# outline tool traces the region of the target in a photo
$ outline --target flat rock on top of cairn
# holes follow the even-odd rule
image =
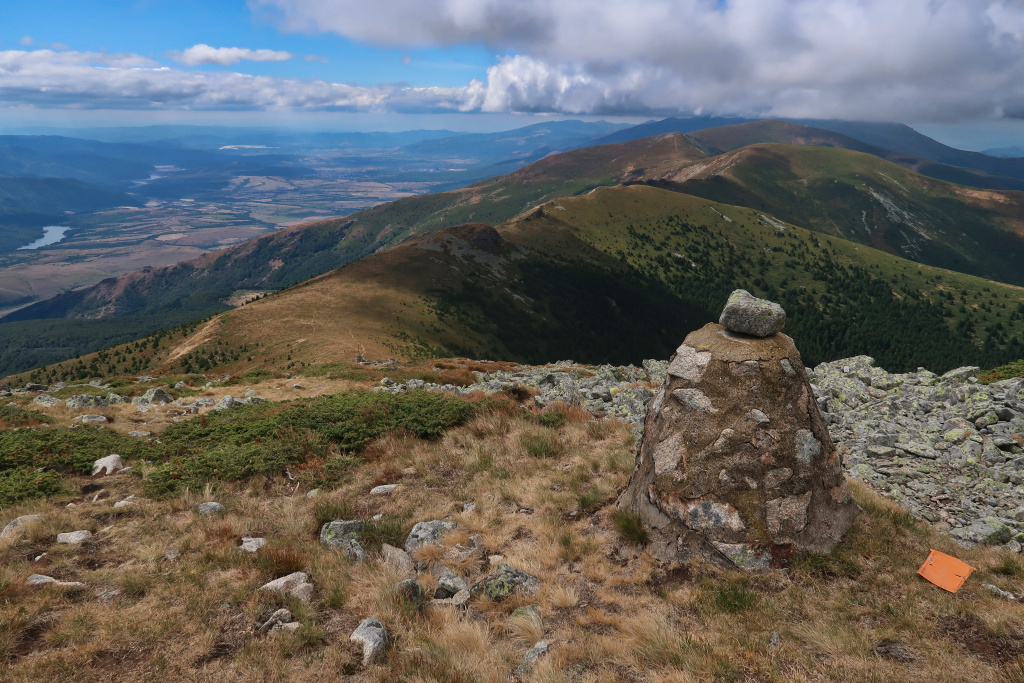
[[[731,331],[758,337],[766,337],[776,334],[783,329],[786,317],[784,309],[777,303],[755,297],[745,290],[739,289],[733,291],[729,297],[720,317],[719,324]]]
[[[636,512],[650,529],[654,554],[664,561],[685,561],[698,556],[726,566],[768,567],[775,552],[796,548],[813,552],[828,552],[838,543],[860,509],[852,499],[836,452],[812,393],[804,366],[792,339],[781,333],[762,338],[734,334],[718,324],[709,324],[688,336],[672,358],[664,385],[649,405],[635,470],[617,505]]]

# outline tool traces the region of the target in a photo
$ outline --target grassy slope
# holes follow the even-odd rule
[[[1015,284],[1024,284],[1024,273],[1018,263],[1024,252],[1024,193],[971,189],[928,178],[867,154],[831,148],[760,144],[737,150],[669,177],[671,188],[719,201],[762,209],[782,219],[822,233],[834,235],[878,248],[913,260]]]
[[[782,302],[789,314],[787,328],[809,363],[862,353],[875,355],[882,366],[894,371],[923,365],[938,371],[965,364],[996,365],[1024,356],[1024,290],[903,260],[874,249],[782,224],[759,212],[644,186],[603,188],[582,197],[555,200],[499,229],[503,243],[483,249],[473,242],[488,229],[470,226],[417,237],[404,244],[168,336],[131,345],[10,380],[15,383],[34,377],[47,381],[77,375],[220,369],[235,374],[259,367],[286,369],[356,357],[434,357],[457,354],[480,358],[542,362],[568,357],[587,362],[637,362],[646,357],[667,357],[687,332],[716,317],[729,291],[738,286]]]
[[[116,443],[134,472],[97,479],[65,473],[49,497],[0,509],[0,525],[22,514],[43,514],[41,521],[0,542],[0,663],[5,681],[73,680],[78,681],[310,680],[339,678],[354,681],[505,681],[531,644],[546,638],[552,648],[523,683],[583,681],[818,681],[968,680],[989,683],[1020,679],[1024,627],[1018,606],[994,596],[981,585],[989,582],[1017,594],[1024,592],[1024,571],[1017,556],[998,548],[963,549],[856,482],[851,490],[864,510],[832,556],[796,556],[789,570],[750,574],[700,565],[660,568],[646,551],[623,540],[615,530],[612,502],[633,468],[632,434],[622,423],[592,420],[574,410],[563,427],[542,427],[535,412],[493,401],[469,421],[431,440],[391,435],[370,442],[350,458],[339,458],[318,432],[288,435],[290,446],[307,445],[306,457],[341,459],[340,480],[321,487],[320,497],[310,499],[277,468],[229,480],[215,473],[209,487],[154,498],[149,484],[183,431],[196,430],[189,442],[194,461],[225,448],[222,436],[247,433],[266,416],[288,410],[288,403],[213,415],[206,426],[179,421],[163,408],[141,416],[124,406],[108,411],[122,432],[144,417],[165,444],[134,442],[120,435],[81,439],[75,457],[87,466]],[[414,609],[400,601],[393,585],[401,577],[381,562],[376,550],[382,542],[400,545],[415,522],[444,517],[460,527],[418,557],[431,566],[444,562],[472,582],[488,572],[486,558],[452,561],[449,550],[479,533],[486,555],[496,554],[542,581],[538,593],[497,602],[473,600],[470,614]],[[372,559],[357,565],[318,544],[318,529],[328,519],[381,517],[364,538]],[[978,569],[956,595],[942,591],[914,574],[931,547],[955,555]],[[382,619],[393,642],[380,663],[363,671],[348,636],[367,616]],[[307,572],[316,588],[309,604],[257,589],[265,582],[295,571]],[[302,625],[297,632],[258,636],[256,626],[282,606]],[[67,428],[71,415],[56,410],[52,426],[13,432],[0,426],[0,438],[40,438]],[[23,581],[35,572],[86,584],[79,588],[32,588]],[[918,658],[904,663],[876,654],[878,644],[898,640]],[[81,547],[55,543],[57,533],[87,528],[95,535]],[[238,549],[241,536],[265,536],[270,544],[253,556]],[[206,518],[195,513],[197,503],[213,499],[227,506],[226,514]],[[262,395],[288,394],[292,381],[253,387]],[[541,619],[511,617],[517,606],[538,604]],[[400,485],[392,496],[369,496],[370,487],[386,482]],[[314,386],[325,394],[353,389],[350,382]],[[432,592],[436,580],[428,569],[417,577]],[[136,495],[133,505],[116,509],[114,502]],[[550,457],[533,456],[541,442]]]

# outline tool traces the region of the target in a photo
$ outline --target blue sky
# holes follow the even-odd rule
[[[429,128],[476,130],[507,128],[550,117],[632,121],[698,114],[896,121],[914,124],[966,147],[1024,144],[1024,4],[1018,0],[684,0],[168,0],[6,0],[0,6],[0,126],[137,125],[151,123],[221,123],[233,125],[298,125],[351,130]]]

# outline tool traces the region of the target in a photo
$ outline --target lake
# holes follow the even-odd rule
[[[67,226],[47,226],[43,228],[44,232],[44,236],[29,244],[18,248],[18,250],[31,250],[36,249],[57,243],[63,239],[66,232],[71,228]]]

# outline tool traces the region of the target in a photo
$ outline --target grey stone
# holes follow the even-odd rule
[[[85,415],[82,415],[75,418],[83,423],[107,423],[109,419],[105,416],[96,414],[89,414]]]
[[[382,544],[381,553],[382,559],[385,565],[392,571],[399,576],[406,578],[414,578],[416,574],[415,566],[412,560],[407,553],[403,550],[387,544]]]
[[[79,582],[70,582],[60,581],[50,576],[37,574],[31,574],[26,580],[26,585],[39,586],[49,585],[57,587],[80,587],[86,584]]]
[[[540,583],[538,579],[504,562],[500,562],[496,570],[473,585],[469,592],[474,596],[486,598],[496,602],[505,600],[514,592],[519,591],[529,594],[535,592],[539,587]]]
[[[516,672],[519,675],[524,675],[530,673],[538,660],[548,652],[549,646],[547,641],[542,640],[538,642],[528,650],[519,666],[517,667]]]
[[[405,543],[405,549],[407,553],[412,553],[417,549],[424,546],[439,544],[442,536],[457,527],[455,522],[435,520],[416,523],[411,531]]]
[[[982,584],[982,586],[998,597],[1011,601],[1016,601],[1017,597],[1013,593],[1003,590],[992,584],[988,584]]]
[[[434,599],[428,604],[432,607],[446,609],[466,609],[471,598],[471,593],[467,590],[461,590],[452,597],[444,599]]]
[[[235,400],[232,395],[226,395],[214,405],[213,410],[217,410],[217,411],[229,409],[239,404],[240,402]]]
[[[53,397],[46,394],[42,394],[38,396],[33,400],[33,404],[40,405],[46,407],[51,407],[59,403],[59,400]]]
[[[295,572],[262,585],[259,590],[271,591],[290,595],[298,599],[303,602],[309,602],[314,588],[307,574],[303,572]]]
[[[398,485],[394,484],[386,484],[384,485],[380,485],[375,487],[370,490],[370,495],[387,495],[395,491]]]
[[[8,537],[14,535],[19,529],[24,527],[31,523],[41,519],[43,515],[39,514],[29,514],[20,516],[10,521],[0,532],[0,538]]]
[[[56,543],[77,545],[89,540],[92,536],[91,532],[87,530],[78,530],[78,531],[59,533],[56,540]]]
[[[399,581],[395,585],[395,589],[398,595],[403,601],[419,608],[426,601],[426,592],[422,585],[414,579],[410,578]]]
[[[227,509],[222,504],[215,502],[205,502],[198,505],[196,509],[201,514],[205,516],[210,516],[223,513]]]
[[[383,624],[378,619],[368,618],[363,621],[350,636],[350,641],[362,645],[362,665],[366,667],[380,660],[387,646],[388,640],[387,632]]]
[[[276,626],[279,624],[291,622],[292,618],[292,613],[287,609],[283,608],[277,610],[261,625],[257,631],[258,635],[263,635],[271,631]]]
[[[448,567],[440,566],[438,581],[433,597],[436,599],[445,599],[450,598],[461,591],[468,590],[468,585],[461,577]]]
[[[265,538],[259,537],[242,537],[241,540],[240,549],[246,552],[255,553],[262,548],[266,546],[267,542]]]
[[[70,409],[77,410],[88,408],[105,408],[109,405],[106,400],[100,397],[91,395],[74,395],[65,400],[65,406]]]
[[[759,337],[767,337],[781,331],[784,326],[786,314],[779,304],[755,297],[745,290],[738,289],[731,294],[721,315],[719,323],[729,331]]]

